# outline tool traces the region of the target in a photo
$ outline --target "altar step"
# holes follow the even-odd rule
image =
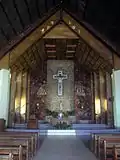
[[[85,135],[83,136],[87,135],[90,135],[92,133],[107,133],[120,132],[120,130],[118,129],[113,129],[107,128],[109,127],[103,124],[73,124],[72,129],[68,130],[70,129],[66,130],[68,129],[64,130],[59,130],[53,129],[51,125],[47,124],[41,124],[40,128],[38,129],[30,129],[28,130],[24,125],[24,129],[22,125],[17,128],[10,128],[5,130],[10,131],[19,131],[19,132],[23,131],[28,132],[28,131],[32,132],[39,132],[40,135],[48,136],[49,135],[75,135],[77,136],[82,135],[80,136]]]
[[[77,130],[102,130],[100,129],[104,130],[102,129],[107,129],[110,127],[104,124],[72,124],[72,129]],[[38,128],[41,130],[51,130],[55,128],[50,124],[48,123],[38,123]],[[18,128],[23,129],[27,129],[27,124],[17,124],[13,125],[13,128],[20,129]]]
[[[6,131],[11,131],[24,132],[22,131],[27,132],[37,132],[41,135],[45,136],[54,135],[72,135],[76,136],[74,135],[79,136],[83,136],[88,135],[88,136],[92,133],[107,133],[120,132],[120,130],[115,129],[111,129],[97,130],[72,130],[74,129],[70,130],[40,130],[36,129],[38,130],[33,129],[35,130],[31,129],[33,130],[28,129],[30,130],[26,129],[14,129],[10,128],[12,129],[8,128],[10,129],[6,129]]]

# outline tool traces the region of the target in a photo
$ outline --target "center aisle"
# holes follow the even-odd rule
[[[97,160],[97,159],[88,148],[86,148],[84,144],[80,139],[80,137],[72,136],[48,136],[50,137],[45,137],[45,138],[40,149],[37,154],[34,160]]]

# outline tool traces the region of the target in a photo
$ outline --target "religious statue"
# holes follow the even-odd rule
[[[59,113],[58,114],[58,120],[60,120],[60,122],[63,118],[63,113],[61,112]]]
[[[67,75],[63,74],[63,71],[59,70],[61,71],[57,71],[59,72],[55,75],[53,75],[53,79],[57,79],[58,81],[58,96],[62,96],[63,94],[63,80],[67,79]]]
[[[63,109],[63,104],[61,100],[59,106],[61,112]]]

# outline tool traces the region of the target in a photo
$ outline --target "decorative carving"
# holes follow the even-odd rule
[[[39,67],[32,71],[30,75],[30,115],[35,115],[35,117],[39,120],[41,120],[45,118],[46,98],[46,79],[47,75],[46,68],[46,64],[44,61],[44,67],[42,71]]]
[[[91,120],[92,118],[92,99],[91,95],[92,97],[91,88],[91,79],[90,72],[86,71],[82,66],[78,66],[80,65],[76,62],[75,63],[75,106],[76,116],[77,120]]]
[[[38,97],[45,96],[47,94],[46,91],[45,87],[46,87],[44,83],[41,87],[40,85],[40,89],[39,87],[37,94]]]

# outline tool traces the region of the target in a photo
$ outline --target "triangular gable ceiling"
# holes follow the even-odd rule
[[[50,32],[53,27],[54,29],[52,32],[57,29],[54,28],[58,23],[59,24],[61,20],[75,33],[74,35],[76,34],[81,38],[92,48],[101,56],[106,60],[112,65],[112,53],[111,51],[107,49],[107,47],[98,40],[82,26],[68,14],[64,11],[63,10],[62,16],[62,20],[61,17],[61,11],[58,11],[46,21],[42,24],[34,31],[21,42],[16,46],[9,52],[8,52],[6,56],[4,56],[2,60],[0,62],[0,68],[8,68],[8,63],[6,65],[5,62],[8,62],[9,59],[10,59],[10,63],[12,63],[29,48],[40,39],[44,37],[45,33],[46,34],[49,32],[48,36],[49,34],[50,36]],[[10,57],[9,56],[10,54]]]
[[[79,38],[68,26],[63,23],[61,23],[57,25],[42,38],[48,38],[46,39],[50,38],[54,39],[58,38],[59,39],[63,38],[74,39],[78,39]]]

